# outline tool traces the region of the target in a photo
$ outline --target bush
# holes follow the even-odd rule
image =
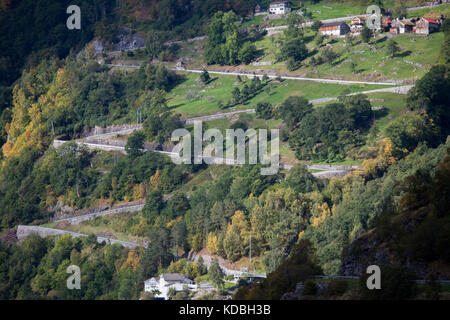
[[[321,55],[323,60],[328,63],[330,64],[339,57],[339,54],[335,52],[335,51],[328,47],[323,50]]]
[[[304,282],[303,290],[302,288],[302,294],[305,295],[316,295],[317,291],[317,286],[314,280],[309,279]]]
[[[315,21],[312,26],[312,30],[317,31],[319,30],[321,25],[321,21]]]
[[[327,289],[327,295],[330,296],[342,296],[348,289],[348,282],[345,280],[340,279],[336,279],[331,281]]]
[[[273,108],[271,104],[270,103],[266,103],[262,102],[257,104],[256,112],[257,116],[263,119],[270,119],[272,116],[272,110]]]
[[[301,38],[294,38],[296,39],[289,40],[284,43],[280,53],[280,59],[283,60],[288,61],[288,69],[291,71],[299,67],[302,61],[307,58],[308,54],[308,50],[303,42]]]
[[[372,36],[372,31],[366,26],[365,25],[361,32],[361,38],[364,43],[369,43],[370,39]]]

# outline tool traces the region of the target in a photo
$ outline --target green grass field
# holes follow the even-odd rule
[[[272,72],[279,74],[293,76],[303,76],[315,78],[323,78],[365,81],[416,80],[422,77],[438,60],[443,36],[442,32],[433,33],[429,36],[418,36],[413,33],[400,35],[393,38],[398,44],[401,49],[393,59],[388,55],[386,48],[388,41],[384,33],[376,39],[372,39],[369,44],[362,43],[360,37],[355,37],[352,44],[347,44],[344,39],[336,38],[327,38],[320,48],[314,41],[315,33],[308,30],[305,35],[308,49],[311,53],[300,68],[292,72],[288,72],[285,61],[277,62],[277,57],[280,50],[276,40],[283,37],[282,33],[265,37],[254,44],[264,53],[264,57],[259,62],[271,63],[267,65],[256,65],[252,64],[227,67],[216,65],[209,65],[207,69],[221,71],[225,70],[234,71],[245,70],[259,73]],[[191,44],[182,45],[178,56],[188,57],[188,68],[195,69],[201,69],[205,67],[202,48],[203,44]],[[318,58],[326,44],[332,48],[340,56],[331,63],[326,63],[316,66],[310,64],[312,58]],[[352,63],[356,64],[352,70]]]
[[[450,11],[450,4],[446,4],[441,6],[431,8],[427,8],[411,11],[407,14],[407,17],[421,17],[426,14],[439,14],[449,15]]]
[[[307,11],[312,13],[313,20],[321,20],[330,19],[349,16],[353,15],[364,14],[367,8],[366,4],[362,6],[360,1],[354,1],[354,3],[336,3],[336,1],[321,1],[316,4],[312,4],[306,3],[305,8],[306,6]]]
[[[320,56],[324,46],[319,48],[315,41],[309,41],[307,47],[313,54],[305,60],[303,66],[294,72],[289,72],[286,67],[285,62],[276,62],[276,58],[279,52],[275,39],[283,36],[279,34],[272,37],[267,37],[256,43],[257,48],[264,50],[266,56],[260,61],[272,62],[273,64],[266,66],[238,66],[242,69],[253,70],[269,70],[291,75],[305,75],[309,77],[355,80],[377,81],[400,80],[415,80],[421,77],[437,62],[444,33],[440,32],[426,37],[409,34],[401,35],[394,38],[402,50],[392,59],[386,52],[387,39],[379,38],[369,44],[361,43],[360,38],[354,38],[353,45],[347,44],[343,39],[329,38],[323,44],[328,43],[339,56],[333,63],[324,63],[318,66],[310,67],[310,62],[313,57],[316,59]],[[304,34],[310,40],[314,37],[313,33]],[[352,71],[351,62],[356,63],[356,68]]]
[[[211,114],[219,112],[227,112],[251,108],[255,108],[258,102],[268,102],[274,105],[278,105],[290,96],[302,96],[308,99],[314,99],[330,97],[337,97],[346,92],[352,93],[375,89],[383,88],[383,86],[373,85],[350,85],[328,84],[306,81],[286,80],[279,83],[273,79],[268,86],[272,87],[268,94],[264,90],[244,104],[235,106],[236,107],[221,110],[218,105],[219,100],[224,103],[232,99],[232,91],[234,87],[243,88],[244,84],[239,83],[236,76],[220,75],[211,75],[215,79],[206,86],[198,80],[199,74],[184,73],[186,80],[170,91],[168,95],[168,105],[174,111],[188,117]],[[242,77],[243,82],[246,79]],[[248,85],[251,82],[247,80]]]
[[[373,107],[380,107],[382,106],[386,108],[386,112],[375,111],[376,120],[376,124],[379,130],[381,135],[384,135],[386,127],[395,119],[399,117],[407,111],[406,99],[407,97],[406,95],[402,95],[391,93],[376,93],[368,95]]]

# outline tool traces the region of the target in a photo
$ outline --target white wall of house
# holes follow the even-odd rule
[[[340,28],[336,28],[332,30],[328,30],[322,31],[320,32],[324,35],[333,36],[340,36]]]
[[[176,291],[195,290],[197,289],[197,285],[192,281],[188,282],[190,283],[180,281],[174,282],[169,282],[164,279],[164,276],[159,278],[152,278],[144,282],[144,292],[150,292],[159,291],[159,293],[155,294],[155,297],[163,299],[168,300],[169,296],[168,295],[170,289],[172,288]]]
[[[344,24],[342,24],[342,25],[330,27],[324,26],[325,27],[321,27],[320,31],[323,35],[332,36],[342,36],[349,32],[350,32],[350,27]]]
[[[269,11],[269,13],[279,15],[286,14],[291,12],[291,9],[287,4],[283,3],[278,3],[274,4],[270,4]]]

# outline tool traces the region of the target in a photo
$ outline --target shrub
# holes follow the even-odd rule
[[[331,281],[327,289],[327,295],[330,296],[342,296],[348,289],[348,282],[345,280],[339,279],[335,279]]]
[[[309,279],[305,281],[304,284],[302,291],[303,294],[306,295],[315,295],[317,292],[317,286],[314,280]]]
[[[266,103],[262,102],[257,104],[256,112],[257,116],[263,119],[270,119],[272,116],[272,110],[273,108],[271,104],[270,103]]]

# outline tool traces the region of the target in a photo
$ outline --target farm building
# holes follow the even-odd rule
[[[360,33],[366,23],[367,18],[363,16],[357,16],[353,18],[351,22],[351,31],[354,33]]]
[[[402,34],[410,32],[413,32],[416,25],[412,20],[408,19],[398,20],[398,19],[394,21],[393,22],[390,31],[393,34]]]
[[[416,33],[419,34],[427,35],[434,32],[439,31],[440,27],[440,23],[434,20],[429,19],[425,18],[422,18],[417,22],[416,27]]]
[[[385,32],[389,31],[392,27],[393,22],[390,18],[386,17],[384,17],[382,21],[382,25],[384,29]]]
[[[338,22],[340,23],[330,23],[322,24],[319,30],[323,35],[340,36],[344,35],[350,32],[350,28],[347,24],[343,22]]]

